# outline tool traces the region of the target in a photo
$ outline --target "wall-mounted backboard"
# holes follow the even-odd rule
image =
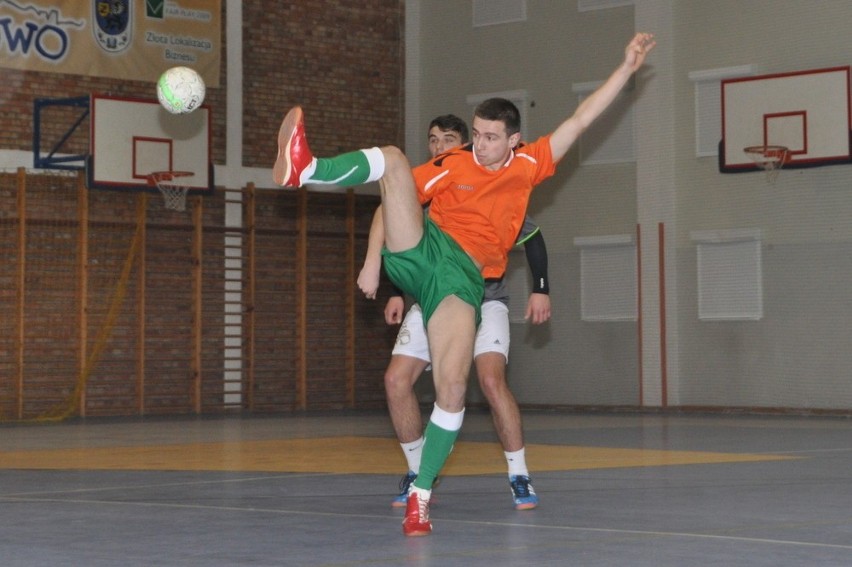
[[[850,66],[737,78],[722,81],[722,137],[719,154],[719,170],[726,173],[758,170],[753,160],[742,148],[751,146],[787,146],[788,152],[784,167],[809,167],[852,162],[852,149],[850,145]]]
[[[192,172],[190,176],[181,179],[194,194],[212,191],[214,185],[211,155],[210,107],[204,105],[191,113],[178,115],[170,114],[154,99],[119,97],[92,94],[91,99],[90,122],[90,154],[88,168],[89,187],[105,189],[134,189],[157,190],[148,180],[153,172],[170,171]]]

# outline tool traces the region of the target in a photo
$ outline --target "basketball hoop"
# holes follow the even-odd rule
[[[186,171],[160,171],[149,174],[148,178],[149,184],[157,186],[164,198],[166,208],[177,211],[185,211],[186,207],[186,198],[190,187],[177,180],[186,177],[194,176],[194,173]]]
[[[766,179],[767,183],[773,183],[777,177],[782,167],[787,163],[788,155],[788,148],[784,146],[774,145],[765,145],[761,146],[753,146],[745,147],[743,150],[754,162],[756,166],[762,169],[766,174]]]

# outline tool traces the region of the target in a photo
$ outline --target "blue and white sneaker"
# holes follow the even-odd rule
[[[529,476],[521,475],[513,475],[509,478],[515,509],[518,510],[526,510],[536,508],[538,504],[538,498],[534,490]]]
[[[416,473],[409,471],[401,480],[399,484],[400,492],[392,501],[392,507],[406,507],[408,500],[408,493],[411,486],[417,477]],[[436,477],[431,488],[434,489],[440,484],[440,477]]]
[[[392,499],[392,507],[407,507],[408,494],[411,484],[416,480],[417,474],[409,470],[399,483],[400,493]]]

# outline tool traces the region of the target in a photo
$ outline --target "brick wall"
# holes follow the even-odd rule
[[[255,304],[245,307],[244,320],[252,312],[255,352],[241,352],[243,369],[251,371],[254,382],[238,384],[243,397],[237,407],[224,403],[223,303],[225,247],[222,222],[226,189],[245,192],[245,187],[221,188],[204,199],[203,219],[165,211],[156,195],[147,204],[144,281],[136,272],[127,285],[130,298],[86,386],[81,413],[92,415],[209,412],[246,409],[258,412],[380,406],[384,403],[382,375],[395,331],[382,323],[383,299],[367,302],[355,291],[354,280],[366,247],[366,234],[376,198],[328,194],[308,195],[301,210],[298,192],[259,192],[253,202],[257,216],[245,226],[256,236]],[[6,259],[0,279],[0,420],[36,417],[73,397],[81,363],[83,338],[93,347],[136,224],[139,194],[85,191],[88,219],[81,221],[78,180],[64,176],[26,176],[28,205],[22,217],[16,207],[19,183],[14,172],[0,173],[0,247]],[[243,1],[244,167],[270,167],[275,158],[275,138],[282,114],[295,103],[305,107],[312,149],[320,155],[375,145],[403,143],[402,0],[265,2]],[[4,70],[0,88],[0,150],[31,150],[33,99],[75,97],[95,93],[154,98],[154,86],[148,82]],[[225,164],[225,87],[208,88],[206,102],[213,111],[213,162]],[[41,130],[56,141],[76,117],[72,110],[55,109]],[[88,149],[88,126],[85,122],[60,152],[85,153]],[[300,218],[306,219],[306,259],[294,256]],[[200,262],[205,268],[200,290],[190,291],[192,267]],[[300,305],[298,263],[310,281],[305,303]],[[84,232],[90,257],[85,273],[81,273],[80,238]],[[31,260],[21,281],[17,260],[22,251]],[[197,316],[203,329],[198,347],[190,341]],[[20,288],[28,290],[22,320],[17,309]],[[199,226],[204,234],[200,257],[192,247]],[[294,327],[301,307],[307,325],[302,332]],[[228,83],[224,46],[221,67],[222,86]],[[22,250],[20,223],[25,222],[27,248]],[[81,325],[81,301],[87,301],[85,325]],[[354,234],[354,255],[344,253]],[[202,313],[193,311],[200,292]],[[200,360],[190,359],[194,348]]]
[[[375,197],[294,191],[241,191],[247,221],[239,231],[223,226],[225,200],[236,198],[237,191],[220,191],[202,198],[191,198],[187,212],[166,211],[159,196],[86,190],[81,176],[0,174],[0,248],[5,262],[0,263],[0,421],[75,415],[98,416],[202,413],[249,411],[257,413],[313,409],[375,408],[384,406],[383,373],[396,329],[384,325],[382,308],[390,290],[386,283],[376,301],[366,301],[356,289],[355,275],[366,248],[367,233],[377,201]],[[241,239],[241,249],[229,248],[228,239]]]
[[[284,111],[294,105],[304,106],[311,149],[318,155],[327,155],[374,145],[403,144],[403,45],[401,40],[403,25],[403,8],[401,0],[363,0],[359,2],[331,2],[319,0],[279,3],[250,0],[243,3],[244,27],[244,150],[243,161],[246,166],[267,167],[274,161],[276,148],[273,142]]]

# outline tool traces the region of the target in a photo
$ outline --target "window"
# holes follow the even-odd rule
[[[636,321],[638,316],[637,259],[636,247],[633,237],[629,235],[613,235],[596,237],[578,237],[574,239],[574,245],[581,248],[580,268],[581,272],[581,317],[583,321]]]
[[[698,231],[691,233],[692,240],[697,243],[698,314],[700,320],[759,320],[763,316],[762,293],[761,230],[748,228],[713,231]]]

